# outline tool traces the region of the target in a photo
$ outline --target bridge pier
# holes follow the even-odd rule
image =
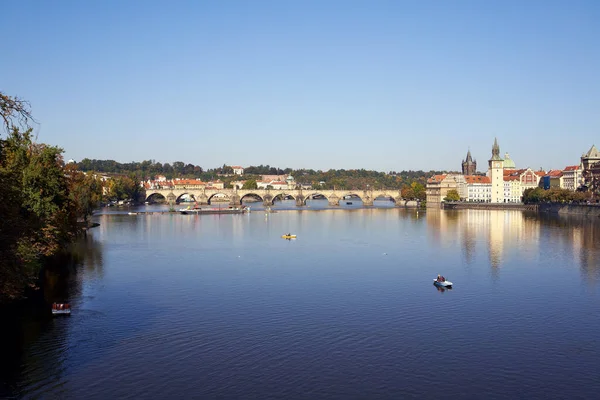
[[[207,195],[203,193],[196,197],[194,195],[194,197],[196,201],[199,205],[207,205],[209,204]]]
[[[241,205],[241,200],[240,196],[236,193],[230,197],[230,200],[229,205],[232,206],[237,206]]]
[[[334,194],[333,194],[328,198],[329,206],[339,206],[339,200],[340,198]]]
[[[265,207],[269,207],[273,205],[273,196],[269,194],[266,194],[263,198],[263,204]]]
[[[304,196],[300,195],[297,195],[296,198],[296,206],[299,207],[305,206],[305,202],[304,204],[305,199]]]

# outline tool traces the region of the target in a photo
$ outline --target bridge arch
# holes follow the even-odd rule
[[[247,193],[240,197],[240,202],[243,202],[244,200],[245,199],[250,198],[259,200],[260,202],[264,202],[264,198],[259,195],[255,193]]]
[[[224,199],[228,202],[231,201],[231,196],[227,193],[219,192],[215,192],[208,196],[207,203],[211,205],[211,201],[216,200],[216,198],[220,198]],[[215,198],[215,196],[216,196],[218,197]]]
[[[188,196],[194,200],[194,201],[198,201],[193,193],[185,192],[184,192],[180,194],[176,197],[176,203],[180,203],[182,200],[184,196]]]
[[[317,191],[318,192],[312,192],[306,195],[303,201],[303,202],[306,206],[308,200],[323,200],[318,198],[316,199],[313,197],[318,196],[323,197],[323,199],[329,201],[329,197],[325,194]]]
[[[386,193],[382,193],[384,194],[378,194],[375,198],[374,196],[373,200],[389,200],[393,202],[395,205],[396,201],[396,196],[395,198],[392,194]]]
[[[149,203],[156,202],[165,202],[167,201],[166,197],[162,194],[158,192],[153,192],[151,193],[146,195],[145,200],[145,202],[151,202]]]
[[[288,193],[284,192],[280,192],[273,195],[272,203],[275,204],[273,203],[277,200],[283,201],[281,200],[287,199],[287,197],[291,197],[291,199],[296,200],[296,197],[298,196]]]

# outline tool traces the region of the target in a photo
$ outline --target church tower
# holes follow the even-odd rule
[[[489,162],[489,168],[488,172],[491,182],[491,203],[500,203],[504,202],[504,185],[503,168],[504,160],[499,156],[500,152],[500,149],[496,139],[496,137],[492,149],[492,156]]]
[[[465,175],[474,175],[476,174],[476,170],[477,162],[473,160],[469,149],[465,160],[463,160],[462,165],[462,174]]]

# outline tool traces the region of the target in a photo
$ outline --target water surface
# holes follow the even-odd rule
[[[541,217],[517,211],[418,211],[401,209],[295,210],[272,212],[257,211],[246,215],[192,215],[167,214],[133,215],[109,211],[95,218],[101,225],[77,245],[81,262],[65,277],[50,276],[46,290],[46,301],[69,301],[74,309],[71,317],[53,318],[38,309],[27,310],[9,321],[11,342],[3,345],[1,397],[30,398],[288,398],[292,399],[411,398],[594,398],[600,388],[599,369],[600,291],[600,226],[591,219]],[[440,291],[431,284],[439,272],[455,283],[452,290]],[[297,234],[297,241],[280,239],[287,232]]]

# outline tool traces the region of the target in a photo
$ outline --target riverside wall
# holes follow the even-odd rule
[[[542,212],[550,214],[569,215],[579,215],[591,217],[600,217],[600,204],[539,204],[539,212]]]
[[[532,204],[506,203],[486,203],[464,202],[445,202],[441,204],[441,208],[447,210],[475,209],[488,210],[513,210],[534,211],[538,211],[538,205]]]

